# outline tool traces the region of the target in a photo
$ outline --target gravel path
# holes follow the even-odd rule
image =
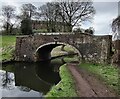
[[[79,96],[82,97],[114,97],[116,96],[114,92],[113,92],[109,89],[108,88],[105,84],[96,78],[95,77],[95,76],[82,69],[79,68],[76,63],[70,63],[68,64],[67,65],[67,66],[73,77],[75,81],[76,90]]]

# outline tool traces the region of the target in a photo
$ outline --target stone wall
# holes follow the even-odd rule
[[[96,58],[98,62],[103,63],[111,63],[111,59],[112,53],[111,55],[112,51],[112,36],[108,35],[104,36],[95,36],[94,35],[93,44],[97,46],[94,48],[96,49],[96,53],[97,51],[98,55],[95,55],[95,60]]]
[[[78,46],[80,47],[79,49],[82,54],[83,54],[83,58],[89,62],[100,63],[110,63],[111,61],[111,51],[112,47],[111,47],[112,45],[111,40],[112,42],[111,37],[112,36],[107,35],[109,36],[94,36],[91,38],[91,42],[89,43],[82,43]]]
[[[114,54],[113,57],[112,62],[116,64],[116,65],[120,65],[120,40],[115,40],[117,41],[113,41]]]
[[[111,59],[110,60],[111,46],[111,36],[96,36],[85,34],[81,34],[77,33],[75,34],[70,34],[52,35],[43,35],[25,36],[21,36],[17,37],[16,48],[16,53],[15,60],[18,61],[35,61],[36,57],[37,50],[41,51],[41,49],[43,46],[45,51],[41,52],[44,53],[46,53],[46,55],[49,55],[50,50],[52,50],[56,45],[57,47],[60,43],[62,44],[64,45],[67,44],[74,46],[80,53],[82,55],[80,55],[82,60],[90,62],[103,63],[109,63]],[[51,47],[51,44],[56,44],[55,46]],[[47,43],[47,47],[45,47],[46,45]],[[58,42],[60,42],[59,43],[55,43]]]

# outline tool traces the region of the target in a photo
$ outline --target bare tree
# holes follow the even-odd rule
[[[7,34],[9,34],[13,31],[12,30],[14,24],[10,21],[14,18],[15,18],[15,7],[8,5],[4,5],[6,6],[2,6],[2,10],[3,22],[3,28],[5,29]]]
[[[42,20],[46,21],[47,31],[50,32],[49,23],[50,19],[51,21],[50,16],[50,15],[49,11],[50,13],[49,9],[50,11],[49,3],[46,4],[39,7],[41,18],[42,16],[41,20],[44,21]]]
[[[30,19],[35,15],[36,11],[37,8],[32,4],[30,3],[26,4],[23,4],[21,8],[22,16],[24,18],[29,17]]]
[[[91,19],[95,13],[95,10],[93,6],[93,2],[91,0],[87,0],[85,1],[79,0],[76,2],[75,2],[72,0],[68,0],[65,2],[54,2],[48,3],[45,5],[41,7],[41,11],[45,16],[47,21],[52,22],[50,21],[58,22],[58,21],[62,22],[63,25],[67,25],[68,27],[68,31],[70,31],[71,32],[73,27],[79,24],[84,21]]]
[[[69,27],[68,30],[69,31],[71,32],[73,27],[79,24],[84,21],[91,19],[95,13],[95,10],[93,6],[93,2],[89,0],[85,1],[77,0],[79,1],[75,2],[72,0],[73,1],[69,0],[66,2],[60,2],[59,4],[60,8],[60,12],[59,13],[61,17],[62,17],[64,21],[68,26]]]
[[[58,12],[59,8],[58,4],[55,2],[50,2],[52,3],[47,3],[44,5],[40,7],[39,8],[41,15],[42,18],[41,19],[46,21],[47,27],[48,32],[56,32],[56,30],[57,26],[56,28],[57,23],[55,23],[59,21],[59,23],[61,19]]]

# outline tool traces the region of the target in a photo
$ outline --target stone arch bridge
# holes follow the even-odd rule
[[[32,35],[22,36],[18,36],[16,40],[15,61],[26,61],[30,62],[32,61],[34,62],[49,59],[51,58],[50,53],[54,47],[55,48],[57,46],[69,44],[70,45],[77,49],[78,53],[79,52],[81,59],[82,59],[89,62],[109,63],[111,60],[111,46],[112,40],[110,35],[102,36],[96,36],[88,34],[76,33],[73,34],[69,33],[67,34],[45,35],[39,34],[41,35],[36,35],[30,36]]]

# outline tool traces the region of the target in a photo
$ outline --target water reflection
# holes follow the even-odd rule
[[[1,85],[2,83],[2,88],[5,88],[9,90],[13,89],[14,87],[13,88],[14,82],[14,74],[7,71],[5,71],[1,73],[1,78],[2,82]]]
[[[2,81],[0,85],[0,89],[2,93],[2,97],[40,97],[43,95],[41,93],[31,90],[29,90],[29,88],[22,86],[15,86],[14,73],[13,73],[6,71],[0,70],[0,75],[1,81]]]
[[[61,61],[62,62],[52,61],[45,61],[43,62],[33,63],[17,62],[6,64],[2,64],[3,66],[4,71],[0,71],[0,75],[2,79],[2,83],[0,87],[2,88],[2,93],[3,97],[21,97],[21,96],[26,97],[31,97],[32,94],[32,97],[40,97],[43,95],[41,94],[46,94],[54,84],[56,84],[61,80],[59,74],[59,67],[63,64],[65,64]],[[14,96],[13,94],[14,92]]]

